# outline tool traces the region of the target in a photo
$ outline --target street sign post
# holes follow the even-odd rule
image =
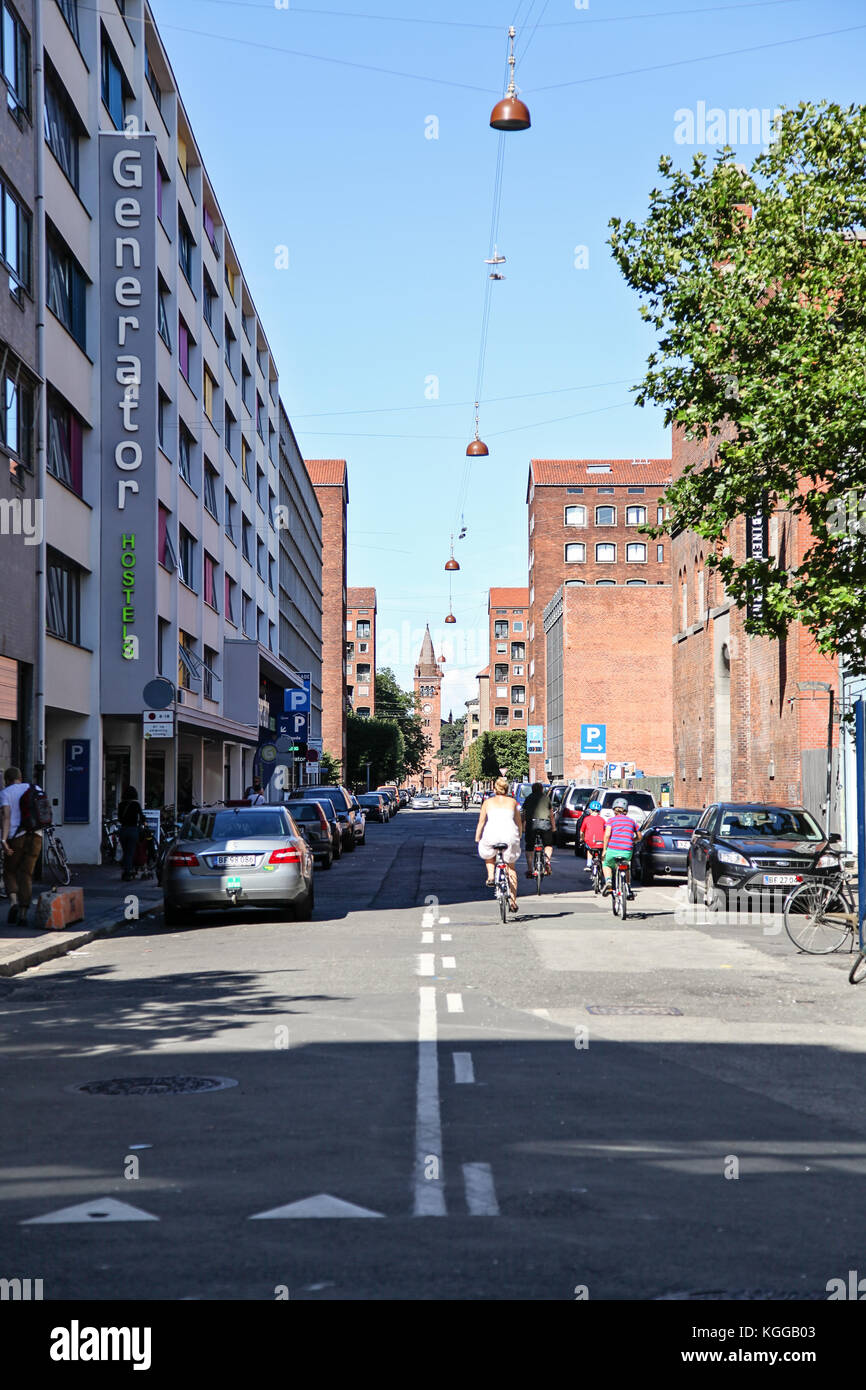
[[[175,721],[174,710],[147,710],[142,714],[143,728],[143,735],[145,740],[156,739],[172,739],[174,735],[174,725]]]

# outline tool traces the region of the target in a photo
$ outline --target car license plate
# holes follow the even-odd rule
[[[238,875],[234,877],[228,877],[226,880],[226,890],[229,892],[241,890],[241,879]]]
[[[688,850],[690,846],[690,840],[676,840],[674,843],[676,849],[683,850]]]
[[[255,865],[256,861],[256,855],[216,855],[213,861],[215,867],[222,868],[228,868],[251,867]]]
[[[763,883],[766,885],[780,885],[784,886],[791,885],[795,885],[802,882],[802,876],[763,874]]]

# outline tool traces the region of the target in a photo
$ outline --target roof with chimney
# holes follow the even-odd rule
[[[528,490],[533,486],[589,486],[598,485],[663,487],[670,483],[672,475],[672,458],[650,458],[646,459],[531,459],[529,469]]]

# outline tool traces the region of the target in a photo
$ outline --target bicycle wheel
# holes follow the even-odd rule
[[[611,905],[614,916],[619,916],[618,887],[618,874],[615,867],[611,877]]]
[[[43,848],[43,866],[49,877],[58,885],[68,884],[70,880],[70,873],[63,848],[59,841],[49,839]]]
[[[784,921],[787,934],[798,949],[809,954],[830,954],[837,950],[850,935],[853,927],[841,916],[845,905],[836,886],[816,883],[804,883],[789,895],[784,906]]]
[[[619,877],[620,881],[620,912],[621,918],[624,922],[627,917],[627,908],[629,885],[629,880],[624,869],[620,871]]]
[[[508,896],[507,891],[500,882],[497,892],[501,919],[503,923],[507,923]]]
[[[536,887],[537,895],[540,896],[542,891],[543,863],[544,856],[536,851],[534,863],[534,871],[536,882]]]

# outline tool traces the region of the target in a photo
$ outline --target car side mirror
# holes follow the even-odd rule
[[[829,843],[842,843],[842,837],[840,833],[834,832],[829,835]]]

